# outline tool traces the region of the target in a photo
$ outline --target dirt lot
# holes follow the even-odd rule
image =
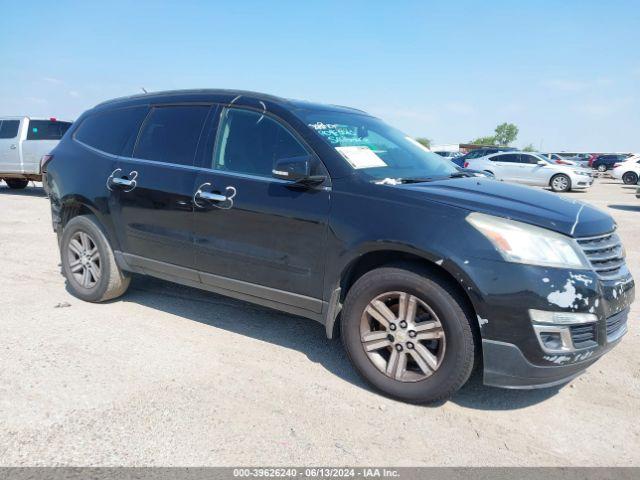
[[[56,241],[51,229],[48,201],[38,187],[16,192],[0,187],[0,271],[2,276],[0,306],[0,465],[563,465],[640,465],[640,334],[638,328],[639,300],[632,309],[630,332],[617,348],[569,385],[556,390],[510,391],[484,387],[475,381],[443,405],[420,407],[389,400],[369,390],[355,374],[338,343],[328,341],[320,324],[221,297],[145,277],[136,277],[128,294],[115,302],[99,305],[84,303],[67,294],[59,271]],[[590,192],[567,194],[607,210],[617,219],[632,271],[640,279],[640,203],[631,188],[602,178]]]

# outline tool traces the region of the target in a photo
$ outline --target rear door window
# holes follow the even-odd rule
[[[151,160],[158,162],[192,166],[205,120],[211,107],[200,105],[154,107],[145,121],[141,131],[134,153],[135,158]]]
[[[19,128],[20,122],[19,120],[0,120],[0,139],[11,139],[17,137],[18,132]]]
[[[115,155],[130,156],[138,133],[139,128],[148,111],[148,107],[132,107],[119,109],[93,114],[83,120],[74,136],[79,141],[104,152]]]
[[[60,140],[72,124],[69,122],[63,122],[48,120],[30,120],[27,136],[27,140]]]

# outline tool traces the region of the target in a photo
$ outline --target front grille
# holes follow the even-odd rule
[[[602,278],[613,278],[617,277],[621,269],[625,265],[623,247],[617,234],[613,232],[608,234],[592,237],[577,238],[577,241],[580,246],[589,260],[593,269]]]
[[[575,348],[578,349],[592,347],[597,345],[597,323],[589,323],[591,324],[572,325],[570,328],[572,341]]]
[[[606,319],[606,327],[607,341],[614,341],[626,332],[627,318],[628,314],[628,310],[623,311]]]

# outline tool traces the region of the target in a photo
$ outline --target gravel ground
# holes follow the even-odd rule
[[[512,391],[484,387],[475,380],[449,401],[437,406],[413,406],[389,400],[368,389],[352,370],[338,342],[328,341],[320,324],[211,294],[145,277],[136,277],[127,296],[103,305],[84,303],[68,294],[58,268],[59,256],[50,224],[49,204],[41,189],[31,187],[21,192],[12,192],[0,185],[0,269],[2,273],[0,310],[0,465],[142,466],[259,465],[475,465],[488,466],[527,465],[640,466],[640,375],[638,319],[640,301],[632,309],[630,330],[622,344],[563,389]],[[601,178],[590,192],[566,194],[607,210],[617,219],[632,271],[640,279],[640,201],[634,197],[632,188]]]

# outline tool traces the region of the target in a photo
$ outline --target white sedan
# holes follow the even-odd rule
[[[535,186],[549,186],[552,190],[562,192],[578,189],[587,189],[593,184],[594,178],[589,168],[560,165],[551,162],[545,157],[537,153],[523,152],[500,152],[475,159],[469,159],[463,167],[491,173],[499,180]]]
[[[637,184],[640,177],[640,155],[636,155],[631,157],[624,162],[615,164],[611,174],[614,178],[622,180],[624,184],[631,185]]]

